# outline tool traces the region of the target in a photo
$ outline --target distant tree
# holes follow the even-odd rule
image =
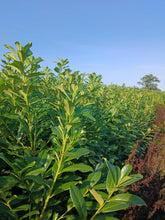
[[[143,89],[154,90],[159,90],[157,86],[157,83],[161,82],[160,81],[157,77],[151,74],[147,75],[144,75],[146,76],[142,77],[140,82],[137,83],[142,86]]]

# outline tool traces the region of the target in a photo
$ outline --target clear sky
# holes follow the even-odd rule
[[[160,79],[159,89],[165,90],[165,0],[60,0],[0,0],[0,58],[3,59],[3,54],[9,51],[4,47],[4,43],[13,46],[15,41],[20,41],[23,45],[31,41],[33,45],[32,50],[35,57],[41,56],[45,61],[40,66],[48,66],[52,69],[55,67],[53,61],[59,57],[63,59],[68,58],[72,70],[89,73],[95,72],[102,75],[104,84],[109,84],[114,83],[120,85],[124,83],[128,86],[136,86],[141,77],[147,74],[153,74]]]

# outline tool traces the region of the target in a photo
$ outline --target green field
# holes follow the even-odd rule
[[[0,73],[0,161],[1,165],[0,180],[0,215],[2,220],[9,219],[29,219],[33,220],[42,219],[84,219],[115,219],[115,212],[129,207],[133,204],[140,206],[145,205],[144,201],[138,196],[123,192],[124,188],[141,179],[143,175],[139,174],[128,175],[132,172],[130,165],[123,166],[135,145],[137,140],[142,140],[138,148],[137,155],[143,157],[156,129],[154,125],[156,114],[157,106],[165,104],[165,92],[144,90],[130,87],[113,85],[103,85],[101,76],[94,73],[90,74],[82,74],[78,71],[73,72],[69,69],[68,60],[60,59],[56,62],[54,72],[47,67],[41,70],[40,66],[41,58],[35,58],[30,50],[30,43],[23,47],[17,42],[17,50],[6,44],[10,51],[4,56]]]

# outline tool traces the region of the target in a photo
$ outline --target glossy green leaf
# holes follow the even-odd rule
[[[120,182],[124,177],[129,175],[129,174],[132,170],[132,166],[129,164],[125,165],[121,170],[121,175],[119,181]]]
[[[89,166],[82,163],[77,163],[79,164],[74,164],[65,168],[60,172],[62,173],[67,172],[71,172],[78,171],[78,170],[82,172],[93,172],[93,168]]]
[[[111,188],[114,188],[116,185],[114,181],[114,179],[111,172],[109,170],[107,175],[106,182],[106,188],[108,193],[111,193],[109,192],[113,189]]]
[[[118,194],[111,198],[107,204],[105,204],[105,206],[101,209],[101,213],[102,212],[104,213],[117,211],[128,208],[134,204],[140,206],[146,205],[144,201],[139,197],[138,196],[127,193],[122,193],[124,194]]]
[[[107,166],[109,170],[111,176],[115,185],[117,185],[118,182],[120,178],[121,174],[120,168],[111,164],[109,161],[106,161]]]
[[[87,210],[86,206],[85,201],[80,191],[75,185],[71,185],[70,188],[70,194],[72,201],[73,202],[78,213],[80,217],[80,219],[85,220],[87,219]]]
[[[124,187],[136,182],[142,179],[144,177],[140,174],[131,174],[133,175],[125,176],[120,182],[119,187]]]

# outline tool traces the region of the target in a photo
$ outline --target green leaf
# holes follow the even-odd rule
[[[22,205],[12,210],[15,212],[22,211],[26,211],[30,209],[31,205],[28,204]]]
[[[10,175],[11,176],[1,176],[0,179],[0,188],[2,191],[11,189],[13,187],[18,183],[18,180],[14,177]]]
[[[86,220],[87,218],[87,210],[86,206],[85,201],[80,191],[75,185],[71,185],[70,188],[70,194],[72,201],[74,204],[77,211],[79,215],[82,220]]]
[[[128,208],[134,204],[138,206],[141,206],[146,205],[144,201],[139,197],[138,196],[127,193],[122,193],[124,194],[118,194],[113,197],[109,201],[101,210],[101,212],[105,213],[110,212],[112,212],[125,209]]]
[[[124,187],[129,185],[142,179],[144,177],[140,174],[131,174],[133,175],[125,176],[120,182],[119,187]]]
[[[89,149],[83,148],[76,148],[70,151],[65,154],[66,157],[65,162],[68,161],[69,161],[73,159],[78,159],[82,156],[89,154]]]
[[[24,129],[23,125],[20,125],[18,130],[17,133],[17,139],[20,140],[22,139],[20,138],[22,138],[24,133]]]
[[[115,185],[117,185],[118,182],[120,178],[121,174],[120,168],[111,164],[109,161],[106,161],[107,166],[109,170],[111,177]]]
[[[31,211],[26,214],[19,219],[21,220],[34,215],[39,215],[40,214],[39,211],[33,210],[35,211]]]
[[[94,172],[90,174],[89,173],[88,180],[90,180],[90,185],[91,187],[95,186],[100,179],[102,174],[100,171],[95,171],[97,172]]]
[[[52,194],[52,196],[56,195],[60,193],[70,189],[70,186],[76,184],[76,181],[70,181],[72,182],[63,183],[62,185],[62,182],[59,186],[55,186],[56,189],[55,190]]]
[[[12,51],[16,54],[17,53],[15,49],[9,45],[7,44],[4,45],[4,46]]]
[[[46,75],[43,73],[38,72],[36,73],[28,74],[27,77],[27,79],[31,79],[35,77],[41,76],[42,75]]]
[[[20,171],[19,172],[21,176],[23,172],[24,172],[35,165],[36,163],[36,161],[34,161],[29,164],[24,168]]]
[[[34,158],[29,151],[25,150],[24,153],[25,161],[26,159],[27,163],[30,163],[34,161]]]
[[[26,176],[30,175],[33,176],[37,176],[42,173],[44,172],[44,168],[40,168],[33,170],[27,173]]]
[[[52,131],[53,135],[57,136],[54,138],[59,137],[56,139],[61,139],[62,141],[63,136],[63,132],[60,128],[60,126],[55,126],[57,127],[52,127]]]
[[[7,53],[6,53],[10,58],[16,61],[18,61],[18,60],[14,55],[13,53],[9,52]]]
[[[58,167],[58,163],[59,162],[55,161],[53,166],[52,169],[52,176],[55,177]]]
[[[21,42],[16,41],[15,44],[18,50],[21,50],[22,48],[21,44],[19,43]]]
[[[46,150],[42,150],[39,154],[37,160],[37,164],[36,162],[37,167],[43,167],[44,165],[45,171],[47,169],[50,164],[52,160],[52,158],[48,152],[48,150],[44,149]]]
[[[84,111],[83,116],[88,118],[92,120],[92,121],[96,121],[96,119],[90,114],[88,113],[90,112],[85,112]]]
[[[44,220],[49,220],[52,215],[52,210],[47,210],[44,214],[42,218]]]
[[[67,94],[64,89],[61,85],[57,85],[55,88],[62,92],[62,94],[64,94],[68,99],[69,100],[70,100],[69,96]]]
[[[24,67],[22,62],[18,61],[12,61],[14,62],[8,65],[13,68],[20,73],[23,73],[24,71]]]
[[[82,163],[77,163],[79,164],[74,164],[65,168],[60,172],[62,173],[67,172],[71,172],[78,171],[78,170],[82,172],[93,172],[93,168],[89,166]]]
[[[14,170],[15,170],[15,168],[11,162],[5,157],[3,153],[0,153],[0,158],[5,162]]]
[[[19,119],[19,115],[10,113],[4,113],[3,116],[10,119],[14,119],[18,120]]]
[[[104,201],[101,195],[97,193],[94,189],[91,189],[90,192],[96,200],[100,205],[103,205]]]
[[[98,203],[95,201],[86,201],[86,204],[87,210],[91,211],[92,210],[96,210],[100,207],[99,203]]]
[[[32,45],[32,42],[29,42],[22,48],[24,53],[27,53]]]
[[[111,189],[115,187],[115,183],[111,172],[109,170],[107,175],[106,182],[106,188],[108,193],[110,193]]]
[[[129,174],[132,170],[132,166],[129,164],[125,165],[121,170],[121,175],[119,181],[120,182],[124,177],[129,175]]]

